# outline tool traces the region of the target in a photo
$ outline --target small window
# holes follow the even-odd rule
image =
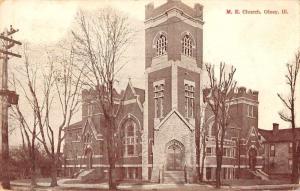
[[[88,106],[88,115],[93,115],[94,111],[94,104],[93,103],[89,103]]]
[[[208,147],[206,149],[206,155],[208,156],[212,155],[212,148]]]
[[[128,125],[130,126],[127,126],[127,136],[134,136],[134,127],[132,125]]]
[[[129,155],[133,155],[134,153],[134,145],[127,145],[127,154]]]
[[[104,150],[104,145],[102,140],[100,143],[100,154],[103,154]]]
[[[167,40],[166,36],[162,35],[160,35],[160,36],[156,42],[156,46],[157,56],[165,55],[167,52]]]
[[[292,169],[292,159],[289,159],[288,161],[288,165],[289,169]]]
[[[252,118],[256,117],[254,115],[254,106],[252,105],[247,105],[247,116]]]
[[[191,36],[187,34],[187,35],[184,36],[182,42],[182,54],[188,56],[190,56],[190,58],[193,54],[193,50],[192,52],[193,46]]]
[[[194,105],[195,93],[195,89],[193,85],[185,84],[185,116],[188,118],[194,118]]]
[[[274,157],[275,155],[275,145],[273,143],[270,147],[270,156]]]
[[[227,172],[227,168],[222,168],[223,172],[223,179],[224,179],[228,178],[226,176]]]
[[[162,83],[163,84],[155,85],[154,88],[154,106],[155,118],[163,118],[164,114],[164,84]]]
[[[292,147],[293,145],[291,141],[289,144],[289,153],[292,153]]]
[[[206,179],[209,180],[212,178],[212,168],[210,167],[206,167]]]
[[[223,148],[223,156],[227,156],[227,151],[228,149],[227,148]]]

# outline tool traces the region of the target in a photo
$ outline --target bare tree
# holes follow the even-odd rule
[[[80,93],[82,85],[80,82],[81,72],[77,75],[75,75],[75,68],[74,53],[72,48],[68,54],[68,55],[63,54],[58,56],[53,57],[48,54],[48,59],[51,73],[47,75],[45,74],[43,75],[45,80],[44,85],[45,105],[45,109],[43,113],[39,110],[39,105],[40,104],[36,103],[37,110],[38,122],[40,128],[42,143],[47,154],[51,158],[52,162],[51,173],[51,186],[57,186],[57,171],[60,160],[62,143],[64,139],[63,129],[69,126],[73,116],[78,111],[79,107],[80,97]],[[61,118],[59,125],[55,127],[51,124],[51,120],[54,119],[51,112],[53,98],[54,99],[58,100],[58,104],[60,108],[60,112],[59,115]],[[51,91],[56,92],[54,96],[51,96]],[[36,94],[33,92],[31,92],[35,100]],[[57,68],[52,65],[56,62]],[[56,128],[57,134],[56,136],[54,128]]]
[[[113,181],[113,170],[115,167],[117,152],[115,146],[117,143],[114,136],[117,134],[116,119],[116,110],[117,110],[115,86],[117,73],[121,70],[123,66],[119,66],[125,49],[129,43],[132,32],[129,26],[127,17],[111,9],[105,9],[94,13],[80,12],[77,19],[79,29],[72,31],[75,43],[75,48],[77,56],[84,65],[85,70],[84,74],[87,85],[96,90],[97,94],[97,105],[103,114],[106,125],[104,127],[105,143],[109,167],[108,172],[109,186],[110,190],[116,187]]]
[[[203,116],[203,124],[201,125],[200,134],[200,148],[201,146],[200,152],[202,152],[201,159],[201,163],[200,167],[201,166],[200,173],[201,177],[200,175],[200,181],[203,181],[204,166],[206,155],[206,145],[207,131],[208,133],[207,126],[208,128],[207,123],[207,122],[204,117],[206,116]],[[204,113],[205,107],[204,110],[200,113]]]
[[[200,163],[201,143],[200,145],[201,137],[201,115],[200,106],[201,105],[197,104],[195,110],[196,110],[195,129],[195,138],[196,152],[196,156],[197,174],[197,181],[201,182],[201,176]]]
[[[216,188],[220,188],[221,184],[221,173],[223,154],[223,148],[225,133],[228,127],[230,118],[229,109],[230,102],[233,97],[233,93],[236,85],[236,83],[233,78],[236,70],[235,68],[231,67],[231,71],[227,73],[225,69],[225,63],[220,63],[219,70],[219,75],[217,79],[216,73],[213,65],[206,64],[206,69],[208,73],[209,79],[209,87],[210,93],[208,98],[207,96],[207,102],[214,116],[214,123],[213,125],[215,141],[216,153],[216,161],[217,165],[216,170]]]
[[[295,56],[295,62],[291,64],[287,64],[287,67],[286,65],[288,71],[286,75],[285,74],[286,80],[286,84],[288,85],[289,91],[289,95],[286,99],[280,94],[278,93],[277,95],[284,105],[285,109],[287,109],[287,112],[282,111],[280,112],[279,113],[280,118],[285,121],[290,123],[292,127],[292,135],[293,133],[292,142],[292,173],[291,182],[294,183],[298,184],[299,182],[298,161],[297,149],[296,132],[296,126],[295,122],[296,116],[295,106],[296,98],[295,91],[296,93],[296,85],[300,64],[300,51],[298,51]]]
[[[31,107],[34,119],[30,121],[33,125],[33,130],[27,132],[31,133],[32,137],[38,140],[42,145],[47,155],[51,161],[51,186],[57,186],[57,170],[60,158],[61,150],[61,145],[64,138],[63,132],[63,128],[69,125],[72,118],[79,108],[79,92],[81,88],[81,83],[78,82],[81,74],[77,75],[74,75],[75,65],[73,58],[73,52],[72,50],[66,55],[64,54],[59,56],[53,53],[48,53],[48,62],[44,65],[37,66],[28,60],[28,54],[25,55],[25,67],[24,75],[27,80],[18,80],[25,98]],[[29,130],[29,121],[24,121],[25,117],[24,116],[17,106],[15,111],[19,117],[19,121],[23,123],[23,132],[25,136],[27,136],[24,130]],[[54,106],[54,100],[57,104],[58,109],[53,112],[52,110]],[[54,124],[55,118],[62,119],[58,124]],[[33,142],[30,143],[34,146]]]
[[[31,180],[31,184],[34,188],[36,185],[36,152],[37,148],[36,148],[38,136],[37,116],[34,110],[34,105],[28,94],[29,90],[27,86],[22,83],[20,79],[16,79],[14,74],[11,83],[14,89],[19,89],[24,96],[24,101],[23,103],[27,109],[22,108],[19,104],[12,107],[12,116],[15,120],[19,122],[19,127],[22,139],[22,145],[24,151],[28,151],[26,156],[29,160],[31,164],[30,171]],[[26,75],[23,76],[19,70],[19,76],[20,76],[25,77],[28,82],[31,82],[33,90],[36,91],[37,69],[36,67],[30,67],[29,63],[28,54],[28,49],[27,45],[24,45],[24,66]],[[29,117],[24,115],[24,113],[29,113],[30,111],[33,115]],[[27,105],[31,109],[28,109]]]

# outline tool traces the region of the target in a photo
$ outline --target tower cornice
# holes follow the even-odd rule
[[[166,21],[170,18],[175,17],[176,17],[182,20],[181,21],[186,23],[192,26],[199,28],[203,28],[204,21],[199,17],[200,18],[192,17],[191,15],[187,14],[182,10],[181,9],[176,7],[173,7],[154,17],[152,17],[148,19],[144,22],[145,24],[145,29],[157,26]]]

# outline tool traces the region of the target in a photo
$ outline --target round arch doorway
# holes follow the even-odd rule
[[[167,158],[166,165],[166,170],[171,171],[178,171],[183,170],[184,166],[183,163],[184,165],[183,159],[184,161],[184,148],[183,144],[176,140],[172,140],[167,144],[166,151]]]
[[[86,163],[87,169],[92,169],[93,163],[92,159],[93,157],[93,152],[91,148],[91,147],[88,146],[85,150]]]
[[[248,152],[249,158],[249,169],[251,170],[255,170],[256,163],[257,151],[254,147],[251,147]]]

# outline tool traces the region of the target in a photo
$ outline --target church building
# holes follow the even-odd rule
[[[195,181],[197,165],[196,160],[195,127],[200,128],[206,132],[205,137],[200,140],[201,143],[205,139],[206,146],[201,148],[205,150],[204,167],[204,180],[211,180],[215,178],[216,163],[214,142],[213,115],[203,98],[203,82],[202,77],[204,72],[203,63],[203,6],[197,3],[192,8],[179,0],[169,0],[156,8],[152,3],[145,6],[145,89],[136,88],[130,80],[125,90],[120,93],[115,92],[116,97],[119,101],[120,109],[116,113],[118,118],[117,125],[122,138],[122,144],[121,153],[116,165],[118,179],[141,179],[156,182],[191,182]],[[243,87],[239,87],[230,105],[230,110],[233,120],[226,134],[223,154],[222,179],[232,179],[238,177],[253,177],[256,171],[262,168],[262,160],[263,149],[260,142],[258,132],[258,91],[247,90]],[[103,115],[96,105],[95,90],[82,90],[82,120],[65,128],[66,136],[64,150],[65,161],[64,167],[68,176],[84,170],[101,171],[105,176],[108,166],[106,155],[105,138],[102,131],[105,124]],[[201,108],[200,112],[196,112],[195,107]]]

